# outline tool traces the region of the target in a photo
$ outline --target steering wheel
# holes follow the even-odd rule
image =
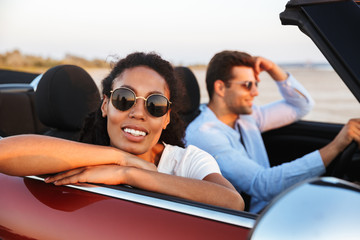
[[[330,175],[338,178],[342,178],[343,179],[346,173],[353,156],[355,153],[358,147],[357,143],[354,141],[350,143],[340,155],[338,159],[334,164],[334,167],[332,172]]]

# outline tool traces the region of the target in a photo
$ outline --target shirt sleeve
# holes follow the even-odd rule
[[[283,98],[282,100],[277,101],[261,106],[254,106],[253,117],[254,117],[261,132],[281,127],[294,122],[300,119],[310,112],[314,105],[314,101],[311,96],[305,88],[289,73],[289,77],[284,81],[276,82],[279,90]]]
[[[181,148],[177,146],[166,145],[166,147],[163,153],[158,166],[158,171],[163,173],[189,178],[197,179],[201,180],[211,173],[217,173],[221,174],[219,167],[215,159],[208,153],[196,147],[191,145],[185,148]]]
[[[196,179],[202,180],[203,179],[208,175],[213,173],[217,173],[221,174],[219,167],[215,159],[208,153],[192,145],[190,145],[186,148],[186,152],[183,158],[184,159],[182,162],[184,166],[183,167],[187,169],[186,172],[187,172],[186,177]]]
[[[195,143],[199,147],[210,153],[216,160],[220,167],[221,172],[225,178],[229,180],[239,192],[243,191],[256,198],[268,201],[290,186],[302,180],[320,175],[326,171],[318,151],[313,152],[291,162],[280,165],[276,167],[269,168],[265,168],[250,159],[246,152],[243,148],[235,148],[231,146],[231,143],[224,134],[221,134],[213,130],[209,130],[200,134],[193,134],[190,142]],[[202,139],[197,139],[200,135]]]

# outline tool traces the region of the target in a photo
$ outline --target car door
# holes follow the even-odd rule
[[[248,234],[254,223],[257,216],[253,214],[231,210],[194,202],[124,186],[77,185],[57,186],[44,183],[42,178],[33,176],[27,177],[17,177],[0,174],[0,239],[158,239],[246,239]]]

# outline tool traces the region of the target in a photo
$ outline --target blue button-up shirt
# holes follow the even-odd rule
[[[201,105],[201,114],[187,127],[186,134],[186,141],[187,145],[194,145],[210,153],[216,159],[225,178],[229,180],[239,192],[245,192],[252,196],[250,207],[250,211],[256,213],[263,209],[273,197],[292,185],[303,180],[323,174],[325,170],[319,151],[315,151],[295,160],[271,168],[265,147],[261,136],[261,132],[287,125],[299,119],[308,113],[312,109],[314,102],[310,95],[300,83],[293,78],[290,74],[287,80],[280,82],[276,82],[283,99],[263,106],[254,106],[252,115],[240,115],[234,129],[220,121],[212,111],[205,105]],[[241,142],[240,134],[243,134],[244,147]]]

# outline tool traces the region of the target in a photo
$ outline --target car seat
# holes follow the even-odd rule
[[[33,87],[28,84],[16,84],[0,84],[0,136],[4,137],[9,136],[21,134],[40,134],[44,133],[48,129],[40,121],[37,116],[36,111],[36,107],[34,103],[35,99],[35,93]]]
[[[196,78],[193,72],[187,67],[180,67],[175,67],[174,69],[176,78],[183,83],[184,89],[185,91],[182,97],[183,106],[180,112],[179,111],[180,115],[184,121],[186,126],[200,114],[199,106],[200,104],[200,89]]]
[[[42,123],[51,129],[44,133],[47,135],[72,140],[78,140],[83,122],[86,116],[97,109],[100,104],[100,93],[95,83],[90,75],[83,69],[77,66],[71,65],[59,65],[48,70],[42,77],[37,87],[35,98],[37,113],[39,118]]]
[[[47,129],[40,121],[37,116],[35,108],[35,93],[34,88],[31,84],[33,80],[37,78],[39,74],[30,73],[17,71],[13,71],[0,69],[0,136],[4,137],[21,134],[43,134]]]

